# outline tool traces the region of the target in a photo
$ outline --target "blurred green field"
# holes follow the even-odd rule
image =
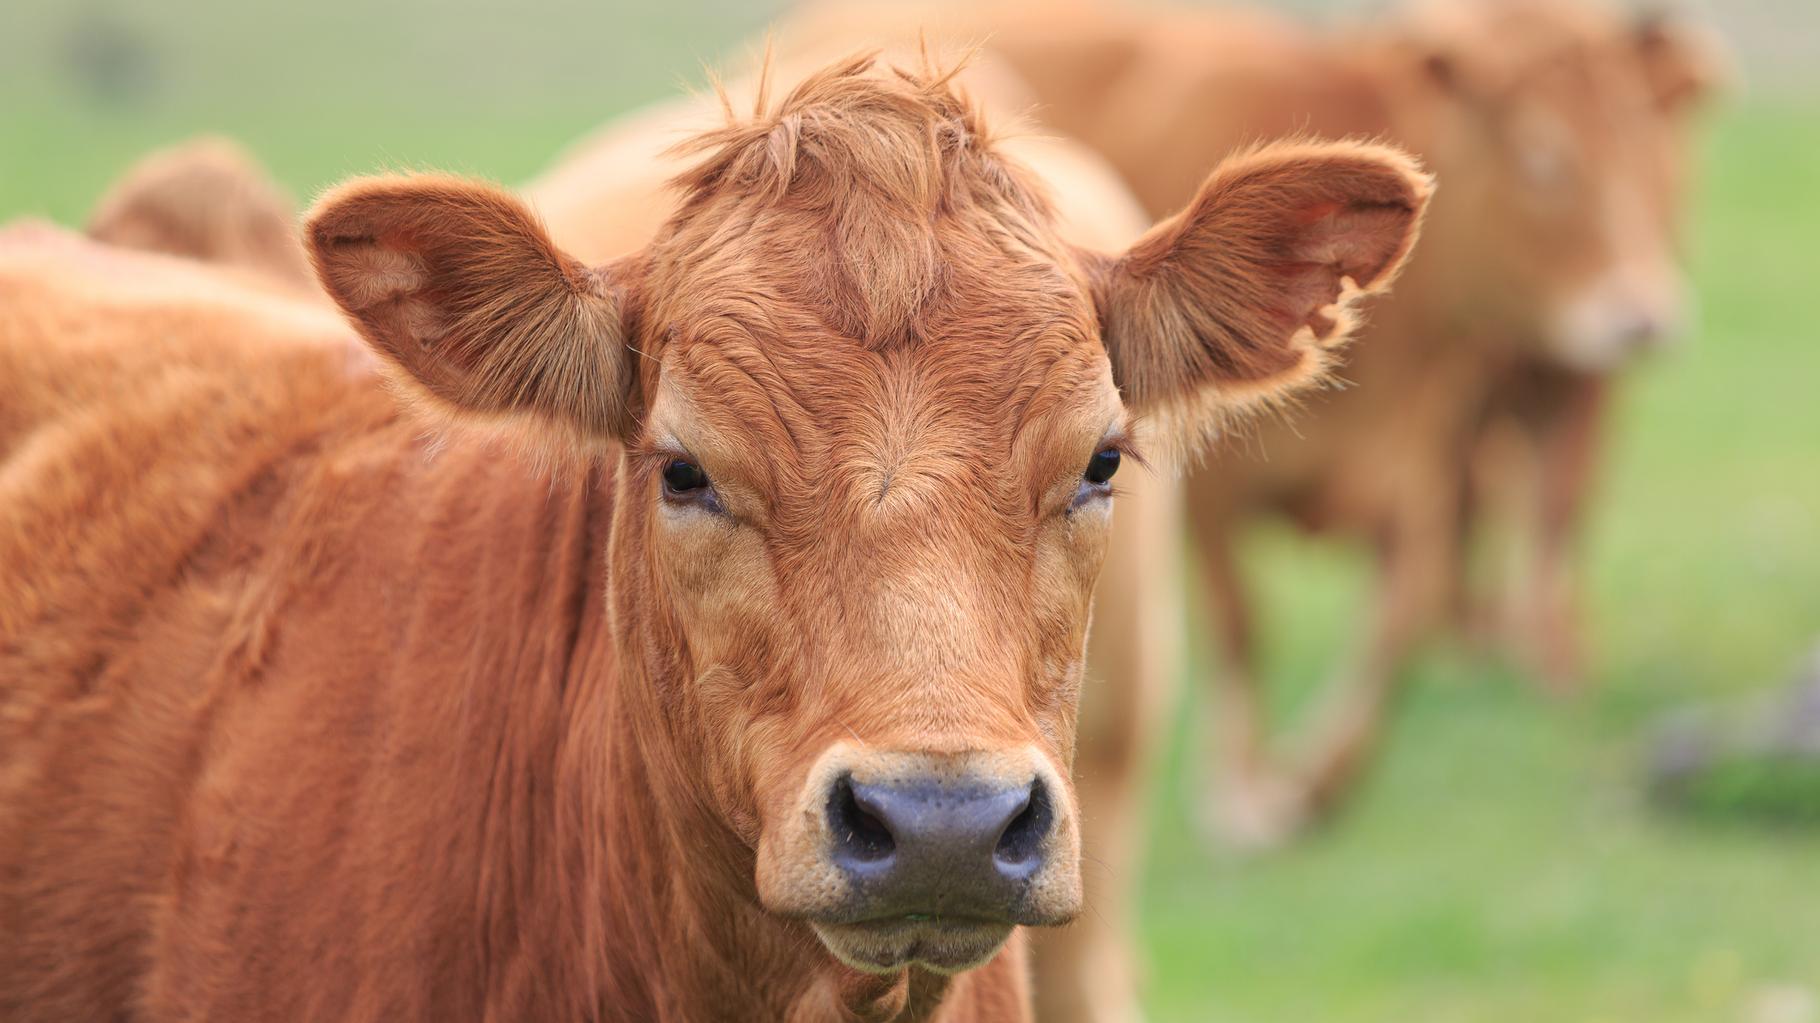
[[[1598,690],[1575,704],[1548,701],[1510,675],[1446,650],[1428,658],[1413,680],[1386,756],[1359,805],[1315,844],[1263,862],[1211,856],[1196,839],[1190,782],[1198,735],[1184,735],[1158,803],[1160,821],[1145,905],[1159,1019],[1258,1021],[1711,1021],[1784,1019],[1755,1013],[1784,986],[1820,992],[1820,835],[1687,825],[1643,804],[1638,755],[1651,719],[1666,707],[1745,693],[1776,682],[1820,635],[1820,352],[1807,325],[1814,261],[1808,250],[1820,222],[1820,110],[1757,102],[1716,117],[1694,240],[1701,327],[1685,352],[1640,373],[1628,391],[1590,546]],[[1259,538],[1253,573],[1269,594],[1271,660],[1277,678],[1315,678],[1353,608],[1362,573],[1346,555],[1269,532]]]
[[[1389,751],[1357,807],[1313,843],[1275,858],[1248,861],[1210,852],[1196,838],[1193,791],[1203,730],[1188,712],[1169,756],[1144,907],[1157,1020],[1658,1023],[1815,1021],[1820,1015],[1766,1016],[1759,1005],[1794,987],[1820,998],[1820,834],[1689,825],[1643,804],[1637,759],[1646,726],[1661,709],[1771,686],[1820,632],[1820,344],[1809,328],[1820,218],[1820,104],[1767,95],[1737,103],[1716,117],[1693,246],[1703,325],[1684,353],[1640,373],[1628,391],[1591,544],[1598,688],[1572,705],[1546,700],[1507,673],[1444,649],[1424,660],[1400,709]],[[0,220],[28,213],[76,223],[104,185],[139,152],[205,130],[239,136],[302,197],[346,174],[383,167],[434,166],[519,181],[604,117],[697,79],[696,66],[763,23],[764,9],[720,0],[647,14],[561,1],[527,11],[413,0],[370,11],[348,0],[272,9],[181,0],[149,7],[31,0],[0,13]],[[1251,566],[1268,594],[1270,663],[1276,678],[1315,678],[1354,610],[1362,573],[1353,557],[1269,531],[1257,537]]]

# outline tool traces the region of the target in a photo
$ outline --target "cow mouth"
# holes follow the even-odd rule
[[[1007,922],[959,918],[942,918],[912,914],[907,916],[850,923],[811,923],[817,935],[834,956],[852,969],[875,973],[893,972],[914,965],[945,974],[955,973],[981,966],[998,953],[1016,925]]]

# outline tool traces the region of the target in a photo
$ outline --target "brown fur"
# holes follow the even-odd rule
[[[1133,287],[1128,267],[1063,245],[1026,171],[997,156],[979,121],[937,76],[873,72],[860,62],[813,76],[780,104],[714,138],[677,215],[641,254],[591,270],[560,252],[519,204],[494,188],[439,178],[367,179],[331,193],[310,217],[307,236],[320,274],[395,382],[440,412],[439,428],[393,410],[376,367],[311,307],[250,295],[223,276],[33,233],[0,242],[0,379],[12,395],[0,424],[0,537],[9,583],[0,611],[0,911],[13,938],[0,953],[0,1007],[17,1019],[1019,1018],[1026,996],[1019,945],[952,979],[916,966],[865,974],[840,964],[864,939],[814,926],[798,795],[833,755],[1005,763],[1050,778],[1064,825],[1074,814],[1066,782],[1090,588],[1108,537],[1105,501],[1074,505],[1082,465],[1125,424],[1092,297]],[[1362,195],[1310,207],[1246,204],[1247,184],[1351,174],[1371,159],[1406,179],[1407,214],[1358,239],[1365,251],[1405,249],[1427,184],[1390,150],[1261,152],[1204,221],[1176,232],[1185,252],[1212,252],[1204,231],[1270,238],[1253,270],[1334,282],[1324,306],[1373,281],[1338,280],[1352,246],[1306,255]],[[661,466],[685,451],[713,477],[719,512],[672,505],[656,487]],[[1067,826],[1027,914],[1061,920],[1079,903]],[[1263,335],[1180,336],[1184,343],[1294,346],[1299,324],[1281,321]],[[1220,288],[1231,281],[1153,244],[1144,263]],[[890,172],[891,203],[842,191],[859,167]],[[1231,386],[1226,359],[1177,360],[1209,391]],[[502,451],[502,439],[558,454],[538,466]],[[1226,303],[1224,292],[1181,287],[1182,303]],[[1160,317],[1194,323],[1196,312],[1153,303]]]
[[[630,432],[630,357],[617,303],[605,278],[557,249],[510,195],[476,189],[457,179],[422,174],[406,180],[379,178],[347,182],[324,197],[307,234],[322,286],[384,354],[451,416],[527,416],[536,420],[526,432],[539,436],[572,437],[581,448],[605,444]]]

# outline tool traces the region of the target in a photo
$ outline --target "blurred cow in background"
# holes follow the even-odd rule
[[[1285,839],[1340,799],[1368,756],[1409,651],[1451,609],[1466,605],[1467,539],[1491,493],[1505,494],[1534,548],[1494,612],[1512,649],[1558,687],[1580,674],[1571,557],[1613,374],[1674,336],[1685,315],[1675,229],[1682,201],[1688,116],[1714,73],[1711,49],[1660,18],[1637,22],[1593,5],[1552,0],[1485,0],[1419,8],[1366,31],[1327,34],[1256,12],[1079,8],[1004,17],[993,43],[1040,97],[1045,120],[1102,150],[1154,214],[1171,210],[1189,195],[1189,168],[1249,142],[1290,132],[1392,138],[1424,156],[1442,184],[1424,249],[1345,371],[1355,386],[1311,400],[1308,414],[1216,454],[1188,480],[1192,521],[1227,658],[1217,682],[1218,747],[1223,769],[1217,820],[1234,840],[1265,845]],[[1286,764],[1266,736],[1252,612],[1233,549],[1242,526],[1261,515],[1284,515],[1310,530],[1352,535],[1376,551],[1377,583],[1358,643],[1337,668],[1309,742]]]

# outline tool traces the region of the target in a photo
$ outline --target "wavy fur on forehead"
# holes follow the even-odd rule
[[[755,211],[784,209],[810,217],[822,235],[801,254],[804,261],[827,260],[835,295],[832,324],[877,349],[910,337],[916,313],[940,290],[943,256],[939,222],[983,210],[1007,247],[1036,248],[1054,215],[1047,199],[1027,173],[993,150],[993,136],[976,104],[954,84],[967,59],[940,68],[925,54],[921,69],[880,66],[876,54],[862,53],[810,75],[774,105],[770,104],[770,63],[761,73],[753,115],[742,119],[716,82],[728,123],[680,143],[672,152],[703,155],[701,161],[673,181],[684,193],[678,222],[726,213],[726,203]]]

